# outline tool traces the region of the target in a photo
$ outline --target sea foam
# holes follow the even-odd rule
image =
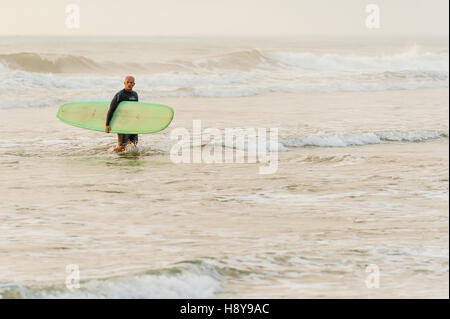
[[[19,283],[7,283],[0,284],[0,298],[53,299],[89,298],[100,299],[104,298],[113,299],[165,299],[169,298],[173,299],[184,298],[213,298],[220,289],[221,285],[217,275],[213,268],[209,269],[198,265],[182,270],[173,269],[159,273],[151,273],[130,277],[125,277],[84,281],[80,282],[80,288],[74,288],[70,289],[55,287],[38,288],[29,286],[25,286]]]
[[[417,49],[412,49],[400,54],[384,55],[367,55],[321,54],[309,52],[271,51],[251,49],[198,58],[164,62],[148,61],[139,64],[138,80],[139,90],[150,97],[218,97],[222,98],[251,96],[274,92],[304,93],[337,92],[364,92],[390,90],[412,90],[424,88],[449,88],[449,71],[448,52],[434,53],[419,53]],[[126,64],[119,67],[114,63],[106,61],[97,61],[83,56],[39,54],[35,53],[0,54],[0,89],[10,90],[19,88],[23,90],[28,89],[54,90],[59,97],[71,96],[75,93],[81,98],[86,96],[98,95],[107,90],[115,90],[122,81],[121,75],[122,69],[135,70],[136,64]],[[0,93],[0,108],[5,98]],[[25,106],[32,106],[25,102]]]
[[[287,147],[303,147],[307,146],[326,147],[343,147],[373,144],[379,144],[385,142],[420,142],[433,139],[449,137],[449,131],[428,131],[426,132],[373,132],[365,133],[343,134],[313,135],[301,136],[297,136],[281,139],[282,144]]]

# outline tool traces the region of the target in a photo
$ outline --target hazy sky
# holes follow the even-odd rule
[[[128,35],[171,36],[200,36],[204,35],[215,36],[284,36],[312,34],[323,35],[386,35],[427,36],[431,35],[448,36],[449,22],[449,0],[443,0],[293,0],[124,0],[0,0],[0,35]],[[380,29],[368,29],[365,24],[368,13],[364,12],[367,4],[376,3],[380,9]],[[66,6],[73,3],[80,7],[80,29],[70,29],[66,27]]]

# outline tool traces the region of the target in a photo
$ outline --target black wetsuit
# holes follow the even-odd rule
[[[122,89],[121,91],[117,92],[111,102],[106,121],[106,126],[109,126],[114,113],[116,109],[120,102],[125,101],[131,101],[138,102],[138,94],[134,91],[129,91]],[[121,137],[121,142],[124,147],[126,145],[128,140],[136,144],[138,143],[138,134],[119,134],[119,141]]]

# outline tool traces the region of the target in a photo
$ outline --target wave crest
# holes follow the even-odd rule
[[[238,51],[194,60],[132,62],[119,63],[108,61],[97,61],[81,56],[26,53],[0,54],[0,89],[24,88],[41,89],[82,90],[91,96],[96,91],[115,90],[125,74],[136,74],[139,86],[135,88],[151,97],[174,97],[187,96],[210,97],[243,97],[275,92],[289,93],[344,92],[364,92],[394,90],[411,90],[429,88],[448,88],[449,82],[448,53],[430,53],[420,54],[415,51],[389,56],[367,56],[328,54],[317,54],[305,52],[263,51],[254,49]],[[0,102],[4,102],[0,92]]]
[[[25,286],[16,282],[0,284],[0,299],[32,299],[36,298],[41,299],[83,299],[90,298],[97,299],[101,298],[116,299],[134,299],[151,298],[164,299],[169,298],[173,299],[184,298],[213,298],[221,288],[220,275],[214,267],[203,263],[196,264],[165,269],[154,271],[149,271],[143,274],[136,276],[80,281],[80,288],[71,290],[66,288],[52,286],[41,289],[37,287]]]
[[[66,55],[42,55],[35,53],[25,53],[1,54],[0,57],[0,61],[4,63],[9,68],[15,70],[21,70],[30,72],[51,73],[76,73],[102,69],[99,64],[98,64],[92,60],[82,56]]]
[[[275,64],[273,60],[269,57],[265,56],[262,52],[257,49],[250,50],[246,50],[233,52],[214,57],[198,59],[194,60],[191,64],[195,67],[211,69],[235,69],[239,70],[248,71],[254,69],[267,67]]]
[[[449,131],[430,131],[426,132],[382,132],[360,133],[340,135],[316,135],[292,137],[280,140],[285,147],[304,147],[308,146],[323,147],[340,147],[357,146],[373,144],[380,144],[384,142],[420,142],[433,139],[449,137]]]

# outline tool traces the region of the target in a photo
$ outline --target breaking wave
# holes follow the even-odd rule
[[[95,61],[84,56],[26,53],[0,54],[0,89],[58,90],[58,98],[71,97],[75,94],[81,98],[90,97],[101,94],[108,90],[116,90],[123,80],[118,74],[136,73],[137,81],[136,90],[145,94],[147,98],[168,97],[243,97],[275,92],[290,93],[314,93],[398,90],[412,90],[424,88],[449,88],[449,70],[448,53],[418,53],[416,49],[395,55],[364,56],[328,54],[317,54],[306,52],[293,52],[263,51],[254,49],[226,53],[216,56],[180,61],[133,63],[120,64],[108,61]],[[0,92],[0,107],[8,107],[6,101]],[[16,98],[9,107],[21,104]]]
[[[150,62],[143,65],[135,62],[124,63],[120,63],[108,61],[96,61],[87,57],[71,55],[49,54],[42,54],[26,52],[20,52],[22,53],[0,54],[0,63],[12,70],[18,70],[27,72],[40,73],[71,74],[119,74],[124,72],[143,73],[153,73],[175,71],[180,70],[180,66],[173,63],[162,63]]]
[[[428,132],[387,132],[365,133],[361,133],[338,135],[318,135],[300,136],[281,139],[282,144],[287,147],[303,147],[307,146],[324,147],[339,147],[358,146],[372,144],[380,144],[384,142],[421,142],[432,139],[443,138],[449,138],[449,131],[430,131]]]
[[[65,287],[39,287],[27,286],[17,282],[4,283],[0,283],[0,299],[32,299],[36,298],[41,299],[84,299],[89,298],[100,299],[104,298],[111,299],[148,299],[213,298],[221,288],[220,277],[220,273],[216,271],[214,267],[201,263],[197,263],[183,267],[178,267],[157,271],[151,271],[138,276],[80,281],[80,288],[75,288],[69,289]]]
[[[83,56],[63,55],[40,54],[23,52],[25,53],[0,54],[0,61],[9,68],[15,70],[21,70],[29,72],[52,73],[72,73],[89,72],[95,70],[99,71],[102,69],[100,65],[94,61]]]

